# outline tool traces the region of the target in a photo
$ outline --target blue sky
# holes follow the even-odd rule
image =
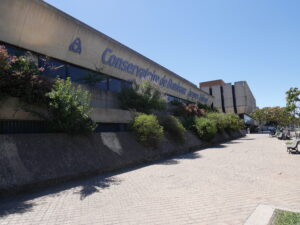
[[[203,81],[222,79],[226,82],[231,82],[243,80],[247,81],[255,97],[259,107],[272,106],[285,106],[285,91],[292,87],[300,87],[300,0],[294,0],[189,0],[105,0],[47,0],[47,2],[87,24],[162,65],[196,84]]]

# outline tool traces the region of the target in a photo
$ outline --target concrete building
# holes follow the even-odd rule
[[[130,120],[130,113],[120,109],[116,95],[120,91],[122,87],[128,85],[133,82],[140,83],[147,80],[154,84],[163,94],[167,101],[178,100],[182,102],[199,102],[209,105],[213,102],[213,97],[200,89],[194,84],[164,67],[96,30],[59,10],[41,0],[1,0],[0,9],[0,44],[5,45],[11,55],[20,55],[25,54],[28,50],[32,53],[34,59],[38,65],[46,68],[43,74],[44,76],[65,78],[69,76],[73,82],[81,83],[87,75],[96,74],[103,77],[95,86],[98,88],[91,90],[92,94],[93,120],[102,123],[128,123]],[[24,119],[24,114],[15,114],[13,119]],[[47,69],[52,67],[59,68],[55,70]],[[0,111],[0,120],[3,119]]]
[[[243,114],[249,115],[252,111],[256,109],[256,101],[246,81],[238,81],[233,84],[229,83],[226,83],[222,80],[213,80],[215,81],[201,82],[200,84],[200,88],[208,93],[213,96],[214,96],[213,105],[216,108],[221,112],[228,113],[234,113],[240,115],[245,115]]]

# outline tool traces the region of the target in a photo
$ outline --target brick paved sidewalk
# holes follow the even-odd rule
[[[294,209],[300,209],[300,154],[292,155],[287,153],[283,141],[270,138],[265,134],[252,134],[244,138],[204,150],[166,160],[150,165],[110,176],[99,176],[54,188],[33,194],[22,195],[17,198],[0,202],[0,225],[43,225],[50,224],[64,225],[125,224],[135,225],[152,224],[164,224],[242,225],[258,204],[269,204]]]

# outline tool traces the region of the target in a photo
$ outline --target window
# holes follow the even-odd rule
[[[91,82],[91,79],[92,75],[90,71],[86,70],[76,66],[70,65],[68,63],[67,68],[67,76],[70,77],[72,82],[74,82],[82,84],[86,84]]]
[[[81,68],[76,66],[70,65],[69,66],[68,64],[67,69],[68,76],[70,76],[72,82],[74,82],[87,85],[90,86],[99,88],[103,90],[107,90],[107,76],[104,75],[93,71]]]
[[[171,102],[176,101],[175,98],[175,97],[167,95],[167,102]]]
[[[122,88],[132,88],[132,82],[128,81],[124,81],[123,79],[122,84]]]
[[[12,56],[21,56],[25,55],[27,51],[23,50],[19,48],[17,48],[7,44],[4,44],[5,48],[6,48],[9,55]]]
[[[110,78],[108,79],[109,83],[109,89],[110,91],[119,93],[122,89],[122,81],[118,79]]]
[[[187,100],[172,96],[168,95],[167,96],[167,102],[177,102],[185,104],[193,104],[195,103]]]
[[[39,57],[39,67],[43,67],[44,69],[43,73],[41,73],[45,76],[54,78],[58,77],[64,79],[66,78],[66,65],[60,61],[43,57]]]
[[[98,73],[97,75],[99,78],[98,82],[96,83],[96,87],[101,89],[104,90],[108,90],[108,79],[106,75],[100,74]],[[100,79],[101,77],[101,81]]]
[[[110,91],[119,93],[122,89],[124,87],[131,87],[131,83],[129,82],[118,79],[113,78],[109,78],[108,81],[109,82],[108,86]]]
[[[43,76],[54,78],[58,77],[62,79],[67,79],[65,78],[70,77],[71,81],[81,84],[90,85],[97,88],[104,90],[109,90],[113,92],[120,92],[124,88],[128,88],[132,87],[132,82],[127,81],[109,77],[107,75],[97,72],[96,72],[73,65],[65,63],[59,60],[53,59],[49,57],[43,56],[39,56],[35,54],[28,54],[28,56],[32,56],[30,59],[34,61],[39,67],[43,67],[45,69],[42,73]],[[12,55],[18,56],[27,55],[28,51],[3,43],[7,50],[9,55],[14,56]]]
[[[38,56],[35,54],[29,51],[24,50],[20,48],[11,46],[12,45],[4,44],[5,48],[6,48],[9,55],[11,56],[15,56],[19,57],[22,56],[26,56],[27,59],[34,63],[38,66]]]

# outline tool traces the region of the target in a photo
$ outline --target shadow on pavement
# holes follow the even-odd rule
[[[79,194],[80,194],[80,199],[83,200],[87,197],[93,194],[101,191],[101,190],[109,188],[112,185],[116,185],[120,184],[121,181],[113,177],[103,177],[105,178],[96,179],[98,178],[92,179],[90,179],[81,185],[82,187],[83,188],[79,191],[74,193]]]
[[[5,204],[2,206],[0,206],[0,218],[5,217],[11,214],[22,214],[27,212],[32,211],[32,209],[35,204],[31,203],[21,202],[11,202],[7,204]]]
[[[193,159],[202,158],[202,157],[199,153],[195,152],[190,153],[186,154],[173,157],[169,158],[170,159],[165,159],[157,162],[156,164],[163,165],[172,165],[179,164],[180,162],[180,160],[185,159],[191,159],[189,160]]]
[[[121,183],[121,180],[113,177],[115,174],[110,173],[106,175],[100,175],[75,181],[71,181],[67,183],[56,186],[50,187],[46,190],[40,191],[33,193],[29,193],[19,194],[15,196],[6,198],[0,201],[0,218],[8,216],[12,214],[23,214],[27,212],[31,212],[36,205],[37,207],[37,203],[31,203],[34,199],[45,196],[52,197],[56,197],[61,195],[65,192],[69,190],[75,194],[79,194],[82,201],[87,197],[104,189],[108,188],[112,185],[117,185]]]
[[[230,141],[223,143],[216,144],[206,148],[207,150],[213,148],[224,148],[228,147],[228,145],[234,144],[238,144],[242,142],[240,142],[235,140],[231,140],[233,141]],[[244,138],[243,140],[245,140]],[[204,148],[203,150],[205,150]]]

